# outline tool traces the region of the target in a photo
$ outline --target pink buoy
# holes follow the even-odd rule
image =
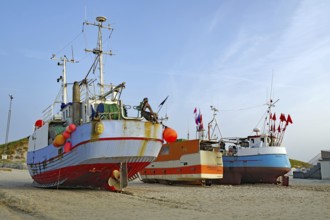
[[[64,152],[66,153],[71,151],[72,147],[72,146],[71,142],[66,142],[64,146]]]
[[[72,132],[69,128],[69,126],[67,126],[65,132],[71,133]]]
[[[76,129],[76,125],[74,124],[70,124],[69,127],[72,132],[74,132]]]
[[[71,124],[67,126],[66,131],[69,133],[71,133],[75,131],[76,129],[76,125],[75,124]]]
[[[66,139],[70,138],[71,134],[69,132],[65,131],[62,133],[62,134],[65,139]]]

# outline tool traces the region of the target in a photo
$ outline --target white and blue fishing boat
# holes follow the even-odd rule
[[[127,111],[131,106],[123,103],[121,95],[125,86],[124,82],[116,86],[111,84],[103,84],[103,69],[102,56],[106,54],[111,55],[111,51],[107,52],[102,49],[102,29],[113,30],[109,25],[105,25],[106,18],[102,16],[96,18],[96,23],[83,22],[87,25],[92,25],[98,28],[97,48],[92,50],[85,50],[95,55],[95,59],[90,70],[99,68],[99,78],[89,80],[88,75],[81,80],[73,83],[71,103],[67,101],[67,88],[65,62],[72,62],[64,56],[59,63],[63,68],[63,74],[60,79],[62,83],[61,87],[62,97],[61,103],[54,102],[43,113],[43,118],[36,121],[34,131],[30,136],[27,157],[27,163],[28,169],[34,181],[34,185],[39,187],[100,188],[115,191],[119,191],[126,187],[129,181],[137,177],[137,173],[156,159],[162,146],[164,126],[156,121],[148,121],[141,116],[140,107],[134,107],[139,112],[129,117]],[[59,110],[55,112],[57,104],[60,104]],[[137,99],[136,106],[142,101]]]
[[[266,128],[261,132],[256,128],[253,130],[254,134],[246,137],[220,138],[220,147],[223,154],[224,174],[223,179],[215,180],[214,183],[237,185],[243,183],[279,183],[279,177],[283,176],[291,170],[291,166],[286,149],[282,144],[282,142],[287,126],[293,122],[290,115],[281,114],[278,124],[276,126],[276,113],[272,113],[271,110],[275,103],[271,99],[268,104],[268,107],[263,127]]]

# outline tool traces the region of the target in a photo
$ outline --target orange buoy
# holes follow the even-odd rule
[[[60,134],[56,136],[53,142],[53,145],[56,147],[62,146],[65,142],[66,141],[63,135],[61,134]]]
[[[71,151],[72,146],[71,141],[70,143],[69,141],[65,143],[64,148],[64,152],[66,153]]]
[[[166,142],[170,143],[171,142],[175,142],[177,139],[177,132],[173,129],[168,127],[167,126],[163,132],[163,138],[164,138]]]

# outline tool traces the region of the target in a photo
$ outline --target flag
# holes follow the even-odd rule
[[[196,109],[195,107],[194,112],[196,127],[197,131],[199,131],[203,129],[203,126],[202,115],[199,109],[199,113],[197,113],[197,107]]]
[[[202,130],[203,128],[202,114],[199,112],[199,129],[197,130]]]
[[[285,116],[282,112],[280,118],[281,122],[286,121],[286,120]]]
[[[290,115],[288,113],[288,115],[286,122],[287,126],[290,122],[291,125],[293,122]]]
[[[168,96],[160,103],[159,107],[163,105],[166,101],[169,96]]]
[[[196,125],[198,125],[198,120],[197,109],[195,106],[194,112],[194,116]]]
[[[276,121],[276,113],[274,113],[273,116],[272,120]]]
[[[281,128],[279,124],[278,129],[279,134],[281,132]]]

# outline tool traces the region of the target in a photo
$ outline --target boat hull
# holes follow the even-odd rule
[[[224,178],[214,182],[221,184],[226,184],[237,185],[243,183],[277,183],[279,177],[284,175],[290,171],[291,167],[289,159],[287,154],[258,154],[260,155],[240,156],[223,156],[224,168]]]
[[[209,151],[200,149],[200,140],[191,140],[187,141],[177,142],[164,145],[157,159],[140,172],[141,177],[143,182],[150,183],[166,183],[170,184],[174,183],[195,184],[204,184],[208,185],[212,182],[208,181],[214,179],[219,179],[223,177],[223,169],[222,154],[213,149]]]
[[[99,188],[108,189],[108,182],[109,178],[113,176],[113,170],[120,170],[120,163],[99,163],[97,164],[84,164],[72,166],[69,166],[45,172],[31,176],[34,180],[34,185],[38,187],[49,188],[53,188],[57,187],[64,188]],[[128,176],[132,177],[141,169],[149,164],[149,162],[142,163],[127,163],[128,171]]]
[[[72,134],[69,140],[72,145],[69,151],[64,149],[64,146],[55,147],[53,144],[43,147],[38,146],[40,140],[39,136],[43,137],[44,133],[41,129],[38,135],[38,132],[30,136],[29,149],[27,157],[27,163],[29,171],[36,185],[42,187],[105,187],[114,170],[120,170],[121,164],[123,163],[127,164],[127,179],[134,179],[139,171],[156,159],[162,145],[162,129],[161,125],[148,122],[136,121],[112,120],[102,121],[104,131],[100,134],[95,134],[95,124],[89,123],[79,126]]]

